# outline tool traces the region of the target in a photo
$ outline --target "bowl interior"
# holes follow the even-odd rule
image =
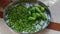
[[[39,1],[34,1],[34,2],[20,2],[20,1],[16,1],[8,5],[7,8],[5,9],[5,11],[4,11],[4,19],[6,23],[8,25],[9,19],[7,17],[8,16],[8,13],[9,11],[6,9],[13,8],[13,7],[16,7],[17,5],[22,4],[28,8],[29,6],[32,6],[32,5],[38,5],[49,8],[46,5]],[[48,20],[47,21],[44,21],[42,20],[40,21],[40,23],[36,25],[36,28],[34,32],[31,31],[30,33],[34,33],[42,30],[45,29],[48,25],[50,23],[51,20],[51,15],[49,9],[46,10],[46,12],[44,12]],[[22,33],[29,33],[29,32],[22,31]],[[12,29],[13,27],[10,27]],[[36,22],[38,22],[37,20]],[[41,24],[40,26],[39,24]],[[41,26],[41,25],[43,25]]]

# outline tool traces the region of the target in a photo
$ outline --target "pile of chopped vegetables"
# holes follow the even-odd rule
[[[21,31],[29,32],[33,31],[33,33],[36,29],[35,26],[40,23],[41,19],[42,20],[46,21],[47,19],[45,13],[44,15],[45,9],[45,8],[41,6],[30,6],[27,8],[23,5],[16,5],[18,6],[8,9],[9,11],[8,12],[8,16],[7,16],[9,20],[8,26],[12,27],[12,29],[16,30],[18,32],[23,32]],[[36,23],[37,19],[39,21],[40,22]]]

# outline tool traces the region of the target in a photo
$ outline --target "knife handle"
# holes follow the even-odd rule
[[[60,24],[53,22],[51,22],[48,26],[47,28],[50,29],[58,31],[60,31]]]

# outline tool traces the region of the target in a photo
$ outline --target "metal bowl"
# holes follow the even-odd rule
[[[8,17],[7,19],[8,13],[7,9],[10,8],[12,8],[21,3],[25,5],[27,7],[31,5],[40,5],[44,7],[44,6],[48,8],[47,6],[41,2],[39,1],[16,1],[14,2],[9,4],[4,11],[4,16],[3,14],[5,22],[8,26],[7,22],[8,23],[9,22]],[[47,9],[45,13],[46,16],[48,20],[46,21],[41,20],[40,24],[43,26],[41,26],[37,24],[36,27],[39,29],[37,29],[33,32],[23,32],[23,31],[20,33],[34,33],[42,30],[46,28],[51,21],[51,14],[49,10],[50,9]],[[11,29],[13,28],[11,27],[10,27]]]

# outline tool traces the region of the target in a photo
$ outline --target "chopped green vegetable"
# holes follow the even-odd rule
[[[35,18],[37,18],[37,17],[36,13],[34,13],[31,15]]]
[[[34,27],[37,25],[36,21],[37,19],[40,20],[38,19],[42,20],[46,20],[47,19],[46,16],[42,11],[46,10],[45,9],[45,8],[40,6],[39,8],[39,6],[35,6],[31,7],[31,6],[27,8],[23,5],[19,4],[21,5],[17,5],[17,6],[10,9],[9,8],[8,15],[9,23],[7,24],[11,27],[14,26],[14,28],[12,28],[18,32],[27,31],[28,33],[29,29],[31,33],[33,31],[33,33],[36,28]],[[40,22],[39,20],[38,24]],[[43,19],[40,19],[41,18]],[[34,24],[35,24],[35,25],[34,26]],[[32,28],[33,26],[33,29]]]
[[[29,17],[28,19],[31,20],[35,20],[37,18],[33,17]]]
[[[46,15],[43,13],[41,13],[41,16],[43,20],[46,20]]]
[[[37,17],[41,17],[42,16],[38,13],[36,13]]]
[[[45,8],[43,7],[41,7],[41,11],[44,12],[45,10]]]

